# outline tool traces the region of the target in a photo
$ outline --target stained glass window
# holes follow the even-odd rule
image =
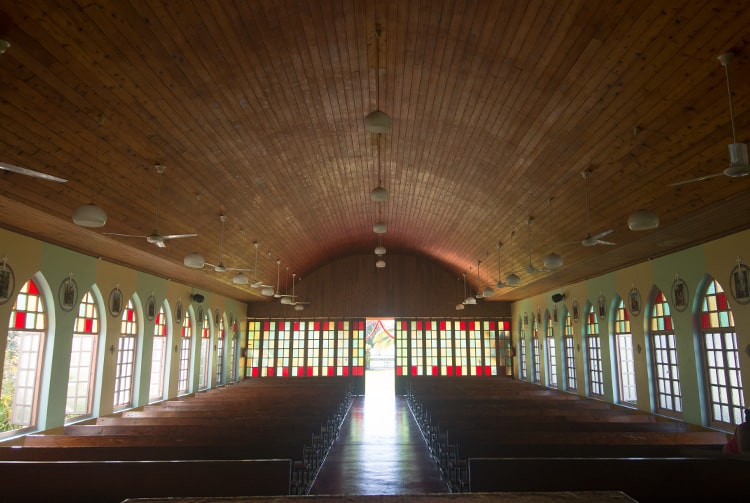
[[[669,414],[678,414],[682,412],[682,398],[677,355],[676,340],[670,308],[664,293],[659,291],[655,298],[650,320],[650,334],[652,342],[653,361],[657,399],[656,402],[658,411]]]
[[[408,349],[409,345],[408,334],[408,322],[399,320],[396,324],[396,375],[403,376],[409,375],[408,360]]]
[[[469,371],[470,375],[483,375],[482,342],[482,338],[481,323],[476,321],[471,320],[466,322],[467,326],[467,335],[469,351]]]
[[[337,341],[337,375],[341,375],[345,376],[350,375],[350,342],[348,334],[336,333],[336,322],[331,321],[325,322],[328,326],[328,330],[335,334]]]
[[[732,311],[725,292],[716,280],[711,280],[704,295],[701,310],[701,327],[705,367],[707,375],[708,395],[712,424],[727,430],[743,422],[744,397],[740,366],[740,356]]]
[[[151,372],[149,390],[149,400],[157,400],[163,398],[164,392],[165,370],[167,347],[168,323],[164,307],[162,306],[157,314],[155,318],[153,344],[151,363]]]
[[[567,312],[564,318],[564,334],[565,360],[566,386],[568,390],[573,390],[577,389],[577,379],[575,359],[575,346],[571,314]]]
[[[438,341],[439,343],[437,326],[438,322],[429,320],[424,321],[425,347],[425,353],[426,375],[439,375],[438,356]]]
[[[34,281],[30,279],[19,291],[10,319],[4,362],[1,392],[2,396],[0,416],[5,420],[0,423],[0,431],[10,431],[35,426],[39,380],[41,372],[41,364],[46,327],[46,317],[42,298]]]
[[[307,350],[306,373],[307,376],[319,376],[320,364],[320,351],[321,347],[320,343],[321,335],[319,331],[311,330],[307,334]]]
[[[523,381],[528,379],[527,361],[526,334],[525,330],[521,327],[519,335],[519,369],[520,377]],[[521,323],[519,326],[523,326]]]
[[[97,349],[97,342],[100,334],[98,309],[93,294],[89,291],[83,297],[78,307],[78,315],[75,321],[72,342],[66,404],[66,421],[92,413],[92,393],[94,381]]]
[[[115,377],[114,402],[115,409],[131,405],[135,375],[136,340],[138,331],[138,321],[134,305],[131,298],[122,313],[118,343]]]
[[[210,348],[211,336],[210,338],[211,321],[210,310],[203,317],[201,328],[200,364],[199,369],[199,389],[205,389],[209,386],[210,364]]]
[[[178,394],[184,394],[189,392],[190,374],[190,362],[192,337],[193,333],[191,319],[190,315],[186,313],[184,317],[181,331],[180,344],[179,372],[178,377]]]
[[[621,401],[635,404],[637,400],[636,379],[633,346],[633,338],[631,330],[628,312],[624,305],[624,301],[621,298],[615,310],[615,338],[617,354],[619,394]]]
[[[599,331],[599,326],[596,313],[592,305],[586,315],[586,345],[588,364],[589,389],[592,396],[604,396],[604,387],[602,361],[601,342]]]
[[[282,321],[278,323],[276,337],[277,342],[276,369],[275,375],[278,377],[289,377],[290,355],[290,345],[292,333],[292,321]]]
[[[512,374],[513,362],[511,332],[511,324],[510,320],[498,321],[498,339],[500,351],[498,355],[498,361],[502,363],[501,374],[511,378]]]
[[[277,321],[264,321],[263,338],[262,365],[261,377],[273,377],[275,374],[275,358],[276,354],[275,349],[277,325]]]
[[[548,385],[554,387],[558,387],[557,374],[557,362],[556,347],[553,324],[551,319],[548,315],[546,318],[546,344],[548,381]]]
[[[483,374],[489,376],[496,376],[498,367],[497,348],[497,338],[498,326],[503,322],[499,322],[492,320],[476,321],[476,325],[481,325],[482,329],[481,336],[482,340],[484,363]]]
[[[262,326],[262,322],[258,321],[248,321],[248,328],[247,353],[248,364],[247,364],[249,377],[260,377],[260,361],[262,347],[261,342]],[[223,320],[220,323],[220,339],[222,342],[222,356],[221,360],[222,364],[222,382],[224,382],[224,374],[223,369],[226,358],[224,349],[226,342]],[[218,376],[218,368],[217,373]]]
[[[533,382],[537,383],[541,383],[541,374],[540,355],[539,332],[539,327],[536,318],[533,324],[532,341],[532,349],[533,371]]]
[[[329,376],[337,376],[336,361],[336,332],[333,330],[324,330],[322,333],[322,360],[321,365],[322,371],[322,375]]]
[[[454,342],[455,362],[454,375],[461,376],[470,375],[468,367],[467,336],[467,321],[453,321],[454,325],[453,336],[454,334]]]
[[[417,376],[424,374],[424,344],[423,333],[421,329],[421,321],[413,320],[410,323],[411,358],[411,375]]]
[[[225,384],[225,377],[224,373],[225,365],[225,332],[223,316],[219,316],[218,320],[219,322],[217,331],[216,354],[216,368],[215,372],[216,386],[220,386]],[[248,325],[248,331],[250,335],[248,337],[247,357],[246,370],[250,369],[251,374],[254,367],[252,361],[252,349],[254,346],[254,338],[258,329],[258,322],[253,322],[252,326]]]
[[[358,376],[364,375],[364,352],[365,324],[364,320],[356,320],[351,322],[347,321],[343,321],[339,322],[339,337],[348,338],[351,332],[352,350],[352,368],[351,375]]]

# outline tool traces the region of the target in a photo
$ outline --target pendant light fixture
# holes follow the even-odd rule
[[[465,295],[464,304],[469,305],[474,305],[478,302],[476,302],[476,298],[470,293],[471,289],[469,286],[469,293],[470,294],[466,295],[466,273],[464,273],[464,281]]]
[[[379,220],[373,226],[373,231],[377,234],[383,234],[387,232],[387,225],[382,219],[382,210],[380,207],[378,210],[379,216]]]
[[[381,28],[378,24],[375,28],[376,46],[376,110],[368,114],[365,118],[365,127],[368,132],[379,134],[389,132],[391,128],[392,122],[390,117],[379,109],[380,81],[380,40],[382,32]]]
[[[630,214],[627,221],[628,227],[631,231],[641,231],[652,230],[658,227],[660,222],[658,215],[653,210],[645,208],[641,208]],[[634,143],[642,129],[638,126],[633,127],[633,133]],[[640,163],[634,152],[635,148],[635,144],[631,152],[631,156],[635,161],[640,169]],[[731,93],[730,95],[730,102],[731,100]]]
[[[285,290],[284,296],[279,293],[275,294],[274,297],[280,297],[280,303],[283,304],[288,305],[292,304],[292,298],[288,294],[288,284],[289,268],[287,265],[286,269]]]
[[[261,291],[261,295],[268,297],[273,297],[275,294],[275,290],[273,286],[263,285]],[[277,279],[276,288],[278,289],[280,273],[280,259],[276,259],[277,269]]]
[[[512,287],[519,285],[522,279],[515,273],[510,273],[506,278],[505,284]],[[511,236],[511,246],[510,244],[511,251],[511,255],[513,250],[513,238],[515,231],[512,231]]]
[[[92,196],[92,202],[88,204],[80,206],[73,211],[72,220],[76,225],[93,228],[105,226],[107,219],[107,213],[100,207],[96,206],[93,202],[93,193]],[[104,119],[103,114],[99,114],[97,118],[98,122],[98,129],[96,149],[95,160],[95,170],[98,170],[99,154],[99,148],[101,137],[101,129]],[[96,183],[91,184],[96,188]]]
[[[379,243],[377,247],[375,248],[374,252],[376,256],[382,256],[386,254],[386,249],[382,244],[382,235],[378,235]]]
[[[460,283],[461,279],[462,278],[458,277],[457,289],[459,294],[459,301],[456,305],[456,310],[464,310],[465,308],[464,304],[463,303],[463,298],[465,297],[461,297],[460,288]]]
[[[377,158],[378,180],[378,186],[371,191],[371,201],[380,203],[388,201],[388,192],[382,185],[382,173],[381,150],[381,133],[377,133]]]

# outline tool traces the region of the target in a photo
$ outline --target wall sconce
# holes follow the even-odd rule
[[[115,348],[114,344],[112,344],[109,349],[110,354],[114,355],[115,351],[116,348]]]
[[[175,345],[174,348],[174,352],[177,353],[178,351],[178,345]]]

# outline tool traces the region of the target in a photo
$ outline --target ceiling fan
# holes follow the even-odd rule
[[[214,265],[215,264],[205,263],[205,266],[209,266],[211,268],[216,272],[220,273],[230,271],[249,271],[252,269],[244,268],[238,268],[226,267],[223,263],[223,247],[224,231],[225,223],[227,220],[227,216],[222,214],[219,217],[221,223],[220,246],[219,260],[218,264]]]
[[[525,267],[525,271],[530,274],[539,273],[554,272],[550,269],[539,269],[532,265],[531,260],[531,248],[532,244],[531,233],[531,224],[533,221],[533,217],[529,216],[527,220],[528,234],[528,263]]]
[[[166,240],[177,239],[182,238],[197,237],[197,233],[161,235],[158,231],[161,184],[162,176],[166,168],[163,164],[156,164],[155,167],[159,176],[157,198],[156,215],[154,231],[149,235],[135,235],[116,233],[106,232],[102,234],[124,237],[145,238],[147,242],[159,247],[164,249]]]
[[[498,280],[495,288],[515,287],[519,285],[522,279],[514,272],[510,272],[506,277],[505,282]],[[498,252],[498,275],[500,278],[500,248],[502,247],[502,243],[498,242],[497,246]],[[513,237],[516,231],[511,231],[511,255],[513,250]]]
[[[588,178],[591,172],[589,169],[584,169],[581,173],[584,180],[586,212],[586,229],[587,233],[585,238],[580,242],[582,246],[589,247],[599,245],[616,245],[616,243],[609,241],[603,240],[601,239],[615,231],[611,229],[600,232],[592,236],[590,229],[590,213],[589,206],[588,183]]]
[[[293,288],[291,296],[286,295],[282,296],[282,302],[280,303],[295,306],[295,310],[302,310],[304,305],[310,304],[310,301],[306,301],[294,300],[298,297],[295,293],[296,272],[292,274],[293,278]],[[283,299],[286,298],[290,298],[289,302],[285,302]]]
[[[260,245],[256,240],[254,243],[255,251],[255,262],[253,276],[253,281],[250,286],[254,289],[263,288],[261,289],[272,288],[272,285],[266,285],[261,281],[257,279],[258,250]]]
[[[748,148],[746,143],[737,143],[733,109],[732,94],[729,75],[729,66],[734,54],[731,52],[720,54],[717,58],[724,68],[727,82],[728,98],[733,141],[728,147],[730,158],[730,165],[721,172],[711,174],[672,183],[668,186],[678,186],[694,182],[701,181],[721,176],[727,176],[733,178],[742,177],[750,174],[750,167],[748,161]]]
[[[46,180],[60,183],[64,183],[69,180],[62,178],[37,171],[27,168],[21,167],[14,165],[6,163],[0,162],[0,170],[2,170],[18,174],[29,176]]]

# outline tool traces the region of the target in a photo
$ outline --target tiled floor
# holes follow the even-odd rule
[[[365,396],[356,397],[337,440],[331,449],[309,494],[385,495],[438,493],[449,492],[440,478],[439,470],[430,457],[429,452],[416,423],[403,397],[393,395],[393,369],[381,371],[369,371],[366,378],[367,388]]]

